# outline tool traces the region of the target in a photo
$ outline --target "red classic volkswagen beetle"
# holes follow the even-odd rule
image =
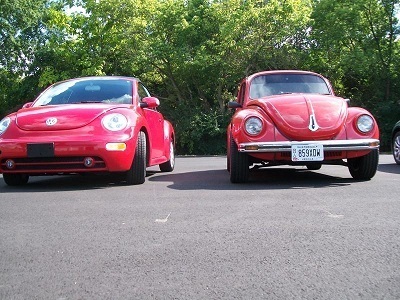
[[[347,165],[352,177],[356,179],[367,180],[373,177],[377,170],[379,155],[379,129],[374,117],[367,111],[361,108],[348,106],[348,100],[335,96],[333,89],[329,81],[321,75],[306,71],[281,70],[259,72],[244,79],[240,84],[237,100],[229,103],[228,107],[236,109],[227,130],[227,167],[230,173],[230,180],[234,183],[247,182],[249,175],[249,167],[255,164],[262,166],[287,165],[303,165],[312,171],[320,168],[322,164],[338,164]]]
[[[103,77],[89,77],[73,79],[57,83],[49,87],[33,102],[25,104],[22,109],[9,115],[0,121],[0,170],[7,185],[22,185],[28,182],[29,176],[44,175],[116,172],[124,174],[127,184],[142,184],[145,180],[147,166],[159,165],[161,171],[172,171],[174,167],[174,131],[172,126],[157,109],[160,100],[151,96],[142,83],[137,78],[105,76]]]

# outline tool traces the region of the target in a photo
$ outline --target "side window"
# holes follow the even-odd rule
[[[147,90],[143,85],[143,84],[139,82],[138,85],[138,89],[139,101],[140,101],[144,98],[150,96],[149,92]]]

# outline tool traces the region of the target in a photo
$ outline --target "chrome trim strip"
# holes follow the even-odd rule
[[[294,144],[298,145],[307,144],[322,144],[325,151],[349,151],[366,150],[379,149],[380,140],[374,139],[354,139],[352,140],[340,140],[298,141],[267,142],[256,142],[240,143],[238,146],[238,150],[241,152],[291,152],[291,146]],[[258,150],[246,150],[246,147],[258,147]]]

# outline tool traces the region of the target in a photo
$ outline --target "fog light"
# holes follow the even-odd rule
[[[15,162],[13,160],[9,159],[5,162],[7,168],[10,169],[14,169],[15,167]]]
[[[84,158],[84,165],[89,168],[93,167],[95,163],[93,158],[89,157],[85,157],[87,158]]]

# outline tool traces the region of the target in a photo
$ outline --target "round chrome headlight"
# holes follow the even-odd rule
[[[0,135],[4,133],[9,126],[11,121],[9,117],[7,117],[3,119],[0,122]]]
[[[370,132],[373,129],[374,125],[374,121],[372,117],[368,115],[361,115],[357,120],[357,129],[364,133]]]
[[[113,113],[107,115],[103,117],[102,122],[103,126],[108,130],[113,131],[117,131],[125,129],[127,126],[128,122],[127,118],[123,115],[119,113]]]
[[[249,117],[245,122],[245,128],[246,132],[250,135],[258,135],[261,131],[263,127],[263,123],[262,122],[258,117]]]

